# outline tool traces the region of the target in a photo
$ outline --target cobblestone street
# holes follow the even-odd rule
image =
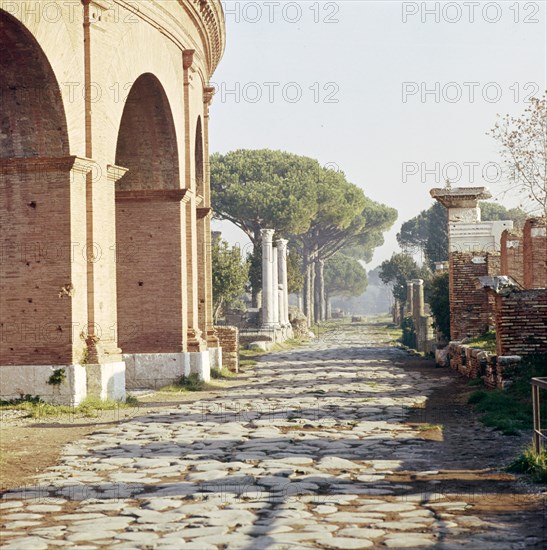
[[[539,490],[490,469],[512,458],[504,453],[506,438],[472,422],[466,425],[454,418],[445,427],[431,425],[431,418],[417,418],[416,407],[424,406],[427,398],[454,379],[454,373],[422,366],[436,375],[425,375],[407,353],[383,343],[372,325],[324,335],[311,344],[263,356],[256,365],[239,376],[235,388],[195,400],[104,428],[64,448],[60,464],[41,473],[33,484],[6,493],[1,502],[3,548],[25,550],[55,548],[94,548],[215,549],[257,549],[462,548],[543,548],[546,525]],[[454,449],[457,461],[446,459]],[[476,456],[485,453],[479,469]],[[434,421],[443,426],[442,416]]]

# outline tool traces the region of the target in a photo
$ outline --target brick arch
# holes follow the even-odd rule
[[[195,143],[194,154],[195,168],[196,194],[203,196],[204,192],[204,163],[205,161],[204,156],[203,137],[201,117],[199,115],[196,124]]]
[[[179,166],[176,131],[171,109],[164,89],[157,77],[149,73],[145,73],[134,82],[126,101],[121,120],[116,150],[116,164],[130,169],[119,183],[119,189],[126,190],[165,189],[179,189]]]
[[[65,112],[58,83],[51,66],[44,52],[34,37],[20,22],[4,11],[0,10],[0,112],[0,158],[60,157],[69,155],[69,144]]]

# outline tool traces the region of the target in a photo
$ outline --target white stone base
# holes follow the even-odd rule
[[[221,346],[216,348],[209,348],[210,360],[210,368],[219,370],[222,369],[222,350]]]
[[[126,395],[126,383],[125,378],[126,366],[124,362],[117,362],[115,363],[86,365],[87,381],[87,394],[99,398],[102,400],[109,399],[120,401],[125,401]]]
[[[24,395],[38,396],[44,401],[54,404],[74,406],[78,405],[87,395],[87,382],[86,367],[81,365],[54,366],[50,365],[8,365],[0,367],[0,398],[5,401],[19,398]],[[59,385],[48,384],[51,375],[58,369],[63,369],[66,376],[65,380]]]
[[[186,366],[185,373],[186,377],[196,373],[201,381],[209,382],[211,378],[210,373],[211,369],[210,350],[200,352],[191,352],[187,353],[188,359]]]
[[[126,365],[125,381],[127,389],[158,389],[162,387],[173,383],[179,380],[185,374],[186,353],[161,353],[157,354],[122,354]]]
[[[155,354],[122,354],[126,366],[125,377],[126,389],[158,389],[178,381],[183,377],[187,377],[191,374],[197,374],[201,380],[210,381],[211,355],[214,357],[213,361],[221,361],[221,355],[217,353],[210,353],[220,348],[216,348],[202,352],[161,353]]]

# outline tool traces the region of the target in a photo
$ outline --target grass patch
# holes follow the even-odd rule
[[[526,430],[531,430],[533,426],[533,420],[531,386],[530,380],[534,377],[547,377],[547,355],[541,355],[534,358],[529,358],[516,367],[512,374],[513,382],[506,390],[477,390],[471,393],[468,399],[469,403],[474,405],[477,411],[483,413],[481,420],[485,425],[499,430],[506,435],[517,435]],[[543,426],[547,426],[547,408],[543,407],[541,417]]]
[[[242,359],[244,360],[240,360],[239,365],[241,367],[249,366],[253,366],[257,365],[257,361],[252,359]]]
[[[536,454],[532,446],[530,446],[523,451],[520,456],[515,459],[506,469],[507,471],[515,473],[521,473],[526,475],[533,481],[539,483],[547,483],[547,451],[543,448],[540,453]]]
[[[218,369],[214,369],[216,368],[211,369],[211,378],[214,379],[224,380],[233,378],[235,375],[235,373],[233,373],[229,370],[228,369],[223,367],[224,368]]]
[[[51,404],[43,401],[37,396],[26,395],[20,398],[8,401],[0,401],[0,410],[21,410],[29,412],[27,417],[34,418],[38,418],[51,417],[63,415],[81,416],[90,418],[97,417],[99,411],[115,410],[122,409],[128,409],[139,405],[139,401],[136,397],[129,395],[125,402],[117,401],[108,399],[103,401],[96,397],[87,397],[78,406],[56,405]]]
[[[482,350],[494,353],[496,352],[496,335],[495,331],[490,331],[480,335],[472,338],[465,341],[465,345],[469,346],[476,349],[482,349]]]
[[[429,431],[433,430],[442,431],[443,427],[442,425],[438,424],[425,423],[423,424],[418,424],[415,426],[413,426],[414,429],[418,431]]]
[[[178,393],[189,392],[204,391],[209,387],[206,382],[200,379],[198,375],[194,373],[189,375],[188,377],[181,377],[178,381],[173,384],[164,387],[159,390],[163,392]]]

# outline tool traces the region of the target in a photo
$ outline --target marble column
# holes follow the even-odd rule
[[[405,314],[408,315],[413,316],[414,312],[413,298],[413,281],[411,280],[407,282],[407,299],[405,309]]]
[[[420,317],[425,315],[424,288],[424,282],[421,278],[412,280],[413,286],[413,310],[412,315],[417,323]]]
[[[279,239],[277,242],[278,264],[278,275],[280,291],[280,324],[283,326],[290,326],[289,318],[288,295],[287,255],[287,247],[288,241],[284,239]]]
[[[262,328],[267,329],[271,329],[275,327],[275,320],[274,316],[275,306],[273,280],[273,246],[272,241],[274,233],[274,229],[261,229],[262,251]]]
[[[274,323],[276,327],[280,327],[280,313],[279,292],[279,288],[278,255],[277,247],[274,247],[272,255],[272,268],[273,272],[272,283],[273,305],[273,310]]]

